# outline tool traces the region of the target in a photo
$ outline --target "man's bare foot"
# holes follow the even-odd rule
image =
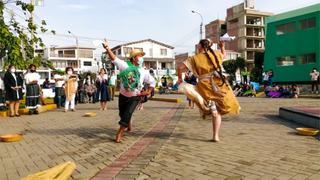
[[[115,140],[116,143],[120,143],[124,133],[125,128],[121,127],[120,127],[117,133]]]

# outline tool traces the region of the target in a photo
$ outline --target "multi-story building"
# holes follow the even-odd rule
[[[226,29],[226,24],[225,20],[221,20],[217,19],[218,20],[215,20],[206,25],[205,26],[205,37],[215,43],[219,41],[220,37],[221,36],[227,32]]]
[[[272,15],[272,13],[264,12],[259,11],[255,9],[255,0],[245,0],[245,2],[227,9],[227,16],[225,21],[221,20],[216,20],[207,25],[206,26],[206,37],[214,41],[212,42],[217,42],[222,34],[226,32],[231,36],[235,36],[237,38],[235,40],[230,42],[226,42],[226,49],[232,52],[239,52],[242,58],[244,58],[247,62],[250,69],[253,65],[255,54],[255,52],[264,52],[265,46],[265,17]]]
[[[139,49],[145,52],[144,61],[143,67],[147,69],[153,69],[157,76],[167,75],[167,74],[171,75],[175,74],[175,62],[173,50],[175,48],[171,46],[151,39],[144,39],[146,40],[142,40],[119,45],[115,47],[112,48],[112,50],[116,56],[120,58],[121,59],[127,59],[129,56],[130,52],[134,49]]]
[[[175,55],[176,70],[177,68],[178,67],[190,56],[189,53],[181,53],[183,54],[179,54]]]
[[[44,53],[44,58],[47,59],[52,62],[54,67],[57,69],[63,70],[67,67],[73,67],[76,72],[85,72],[89,71],[94,72],[98,72],[98,63],[94,57],[94,52],[95,48],[86,47],[82,47],[70,46],[68,47],[51,47],[46,49]]]
[[[273,82],[289,83],[288,82],[302,83],[310,81],[310,71],[314,68],[320,69],[320,3],[314,5],[275,15],[267,18],[266,48],[264,62],[264,69],[268,70],[272,69],[274,73]]]

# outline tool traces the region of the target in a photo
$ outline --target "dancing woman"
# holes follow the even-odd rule
[[[221,124],[221,115],[229,114],[238,114],[240,110],[240,107],[238,102],[234,95],[232,90],[226,79],[222,73],[222,60],[225,55],[225,50],[223,42],[219,42],[220,52],[211,50],[211,45],[210,40],[204,39],[199,42],[197,46],[198,50],[198,54],[189,58],[182,64],[178,68],[178,82],[181,83],[182,81],[182,72],[185,72],[189,70],[198,78],[198,83],[195,87],[196,91],[200,94],[209,110],[210,114],[212,115],[213,137],[213,141],[218,142],[219,140],[219,132]]]

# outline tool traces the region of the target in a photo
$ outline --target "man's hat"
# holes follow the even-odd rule
[[[136,57],[138,55],[142,55],[143,56],[146,54],[144,52],[138,49],[133,49],[130,53],[129,59],[130,57],[130,59]]]

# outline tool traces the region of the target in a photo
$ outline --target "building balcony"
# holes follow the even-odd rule
[[[258,50],[262,50],[263,52],[264,48],[265,47],[246,47],[245,50],[256,50],[254,51]]]
[[[266,26],[262,24],[245,24],[246,27],[258,27],[263,28]]]
[[[160,69],[162,70],[158,69],[160,70],[155,70],[156,73],[158,77],[165,75],[169,75],[167,74],[172,75],[173,75],[177,72],[176,71],[175,69]]]
[[[61,58],[76,58],[75,54],[62,54],[50,53],[50,57]]]

